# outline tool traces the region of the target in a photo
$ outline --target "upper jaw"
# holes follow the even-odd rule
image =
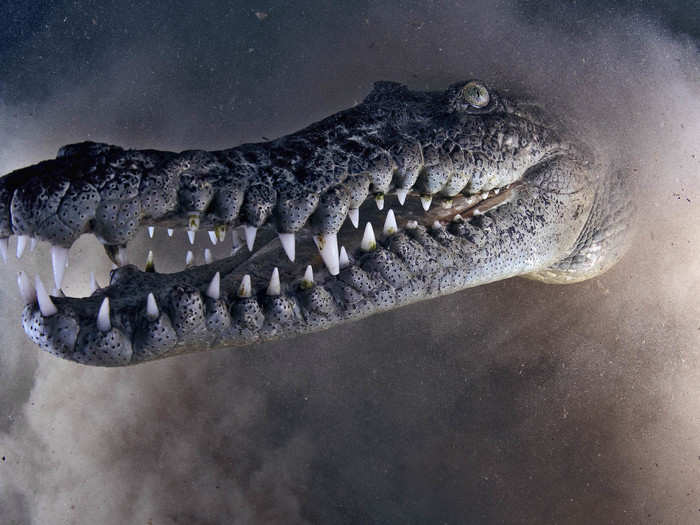
[[[513,226],[513,198],[528,194],[520,179],[527,169],[551,155],[559,145],[544,127],[531,137],[532,125],[520,119],[463,120],[446,114],[433,121],[445,128],[417,135],[414,128],[397,129],[371,116],[385,106],[370,95],[367,104],[343,112],[293,135],[263,144],[250,144],[219,152],[125,151],[117,147],[88,143],[64,147],[56,160],[12,173],[0,182],[0,236],[10,232],[53,242],[54,270],[62,275],[65,250],[81,233],[92,232],[103,242],[116,264],[125,265],[125,244],[145,225],[222,231],[240,228],[239,244],[264,248],[251,258],[239,255],[175,275],[144,274],[131,266],[114,271],[111,285],[86,299],[50,298],[26,285],[25,329],[38,344],[66,358],[89,364],[122,365],[212,346],[229,346],[309,331],[416,300],[519,273],[549,262],[549,255],[523,262],[504,245],[505,233],[490,233],[489,217],[470,224],[468,218],[493,208]],[[402,205],[409,195],[409,206],[394,214],[398,224],[387,226],[388,216],[374,223],[374,245],[363,227],[356,231],[348,222],[355,222],[361,205],[363,218],[386,208],[393,193]],[[355,237],[343,254],[337,236]],[[309,262],[316,270],[312,287],[304,271]],[[417,95],[421,114],[434,101]],[[273,225],[285,250],[263,227],[267,224]],[[387,106],[390,113],[408,102],[399,98]],[[460,268],[459,277],[446,278],[449,268]],[[497,262],[502,256],[507,262],[502,270]],[[282,282],[274,283],[275,266]]]
[[[231,228],[241,224],[256,228],[272,223],[279,233],[294,233],[308,225],[318,234],[335,234],[351,209],[355,210],[370,197],[380,202],[389,192],[395,192],[403,199],[408,191],[435,201],[456,196],[465,191],[473,195],[512,183],[527,169],[559,146],[557,137],[550,130],[510,114],[455,115],[442,94],[415,93],[387,83],[377,87],[364,103],[281,139],[214,152],[188,151],[179,154],[150,150],[137,151],[89,142],[62,147],[56,159],[16,171],[0,180],[0,239],[15,234],[40,239],[68,249],[82,233],[93,233],[104,245],[123,246],[145,225],[200,229]]]

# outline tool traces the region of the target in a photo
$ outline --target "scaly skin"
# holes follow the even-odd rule
[[[113,271],[110,287],[96,290],[89,298],[55,297],[43,316],[32,286],[25,294],[24,328],[33,341],[52,354],[84,364],[111,366],[131,364],[191,351],[237,346],[314,331],[404,305],[520,274],[549,282],[575,282],[604,272],[621,257],[628,243],[633,211],[623,177],[603,164],[569,131],[534,106],[497,94],[477,81],[452,85],[446,92],[413,92],[396,83],[379,82],[364,102],[280,139],[213,152],[191,151],[180,153],[126,150],[105,144],[85,143],[63,147],[56,159],[15,171],[0,180],[0,238],[24,234],[68,249],[82,233],[94,233],[115,261],[120,261],[120,250],[143,226],[221,228],[244,227],[257,233],[257,252],[243,253],[174,274],[143,272],[130,264]],[[409,192],[406,206],[394,206],[399,229],[382,232],[379,206]],[[375,218],[377,242],[349,226],[346,217],[362,206],[362,220]],[[295,235],[296,262],[288,260],[273,231]],[[347,238],[348,259],[339,261],[332,249],[341,226],[340,239]],[[279,267],[281,287],[267,285],[274,267]],[[308,263],[316,267],[313,282],[302,279]],[[312,236],[325,255],[326,270],[319,260]],[[152,293],[156,307],[147,315],[147,294]],[[244,275],[252,276],[250,293],[241,285]]]

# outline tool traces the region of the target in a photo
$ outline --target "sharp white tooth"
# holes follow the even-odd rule
[[[395,233],[398,229],[393,209],[390,209],[387,214],[384,225],[383,230],[383,235],[391,235]]]
[[[124,246],[119,246],[116,253],[115,258],[118,266],[120,267],[124,266],[128,264],[128,257],[127,250]]]
[[[188,267],[192,265],[193,259],[194,258],[193,253],[190,249],[186,252],[185,265],[187,267]]]
[[[240,238],[239,231],[235,229],[233,230],[232,231],[232,245],[231,256],[235,255],[239,252],[242,247],[242,245],[240,241]]]
[[[16,259],[20,259],[27,245],[27,243],[29,239],[29,237],[25,235],[19,235],[17,239],[16,252]]]
[[[57,289],[61,289],[62,281],[64,276],[68,254],[68,249],[58,246],[51,246],[51,255],[55,286]]]
[[[276,266],[273,270],[266,293],[269,296],[279,296],[281,292],[281,286],[279,274],[279,270]]]
[[[432,196],[430,195],[422,195],[420,198],[422,206],[425,211],[428,211],[431,205],[432,200]]]
[[[102,302],[98,312],[96,324],[98,329],[102,332],[106,332],[111,329],[110,314],[109,298],[105,297]]]
[[[220,225],[215,227],[215,231],[217,238],[219,242],[223,242],[225,238],[226,234],[226,229],[227,231],[226,225]]]
[[[432,226],[433,229],[438,230],[442,229],[442,224],[439,222],[441,221],[435,220]]]
[[[8,238],[4,238],[0,239],[0,255],[5,263],[7,263]]]
[[[348,218],[349,216],[351,222],[355,228],[358,228],[359,224],[359,209],[357,208],[350,208],[348,212]]]
[[[461,214],[456,214],[452,219],[453,222],[459,222],[463,221],[463,216],[462,218]]]
[[[484,192],[482,193],[481,194],[481,199],[484,200],[488,198],[489,194],[489,192]]]
[[[36,295],[37,293],[37,299],[42,316],[47,317],[51,316],[59,312],[49,296],[39,276],[36,276],[35,283]]]
[[[407,220],[406,228],[409,229],[416,229],[418,225],[417,221],[413,220],[409,220],[408,222]]]
[[[148,226],[147,228],[149,237],[152,238],[154,237],[155,229],[155,227],[153,226]]]
[[[399,202],[402,206],[405,204],[405,200],[406,200],[409,190],[405,188],[397,188],[396,191],[396,195]]]
[[[167,232],[168,237],[172,237],[174,233],[174,229],[168,227]]]
[[[207,288],[206,295],[214,300],[218,300],[220,297],[220,272],[216,272]]]
[[[210,241],[212,245],[216,245],[217,243],[217,236],[215,231],[208,231],[208,234]]]
[[[384,194],[379,194],[375,195],[375,200],[378,210],[383,210],[384,206]]]
[[[374,233],[371,222],[367,222],[366,225],[361,243],[361,250],[368,252],[376,249],[376,241]]]
[[[189,230],[188,229],[187,234],[189,241],[190,244],[193,245],[195,241],[195,231],[193,230]]]
[[[295,261],[295,233],[278,233],[279,238],[283,248],[290,261],[293,262]]]
[[[448,209],[452,207],[453,205],[453,200],[451,199],[445,199],[440,202],[441,208],[446,209]]]
[[[32,237],[30,241],[30,252],[33,252],[35,249],[37,245],[37,239],[33,237]]]
[[[337,234],[325,234],[323,235],[316,236],[317,244],[321,257],[328,270],[331,275],[337,275],[339,272],[339,257],[337,239]]]
[[[301,283],[302,287],[307,289],[312,287],[314,283],[313,272],[312,266],[308,265]]]
[[[341,269],[345,268],[345,267],[349,266],[350,263],[348,255],[346,250],[344,246],[341,246],[339,256],[339,264]]]
[[[147,318],[152,321],[156,320],[159,316],[159,310],[153,293],[149,293],[147,297],[146,312]]]
[[[23,271],[18,272],[17,280],[20,293],[25,304],[33,304],[36,300],[36,291],[28,275]]]
[[[212,253],[211,253],[210,249],[206,248],[204,251],[204,255],[205,263],[207,264],[211,264],[213,261]]]
[[[101,288],[99,284],[96,280],[94,272],[90,272],[90,285],[91,293],[94,293],[97,289]]]
[[[248,225],[244,225],[246,244],[249,251],[252,253],[257,231],[257,228],[253,226]]]
[[[239,297],[244,298],[251,297],[252,291],[251,279],[250,275],[247,274],[243,276],[238,292]]]
[[[498,195],[500,192],[500,188],[495,188],[493,191],[495,195]]]
[[[145,265],[145,271],[148,272],[153,272],[155,271],[154,262],[154,257],[153,253],[150,249],[147,256],[147,259]]]

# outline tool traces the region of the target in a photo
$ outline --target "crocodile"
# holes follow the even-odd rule
[[[519,275],[549,283],[573,283],[599,275],[616,264],[630,244],[634,212],[628,177],[577,135],[569,124],[551,115],[536,103],[493,88],[481,80],[467,80],[440,91],[414,91],[397,82],[379,81],[362,102],[286,136],[218,151],[191,150],[180,152],[129,149],[88,141],[61,147],[56,158],[11,172],[0,179],[0,253],[6,260],[11,236],[17,236],[17,256],[38,240],[50,242],[55,285],[50,295],[41,280],[20,272],[17,281],[25,304],[21,319],[26,333],[43,351],[85,365],[112,366],[135,364],[189,352],[241,346],[313,332],[412,303]],[[153,237],[156,230],[171,235],[176,228],[185,229],[192,244],[198,231],[207,231],[212,243],[230,242],[230,256],[216,260],[207,252],[204,264],[195,265],[189,250],[183,272],[157,273],[151,252],[143,270],[128,262],[127,243],[143,231]],[[70,247],[84,233],[97,238],[114,264],[108,287],[93,283],[88,297],[65,297],[61,288]]]

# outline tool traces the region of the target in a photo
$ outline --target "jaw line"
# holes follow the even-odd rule
[[[176,353],[187,347],[236,346],[314,331],[421,300],[548,267],[566,254],[577,238],[589,191],[570,197],[556,190],[546,198],[541,193],[562,187],[558,173],[570,173],[571,184],[578,184],[578,173],[585,169],[577,150],[550,128],[514,114],[499,105],[465,117],[443,110],[453,91],[420,93],[389,83],[377,86],[363,103],[274,141],[217,151],[158,152],[153,150],[126,150],[113,146],[89,143],[67,146],[57,159],[18,171],[0,184],[0,197],[11,191],[12,231],[51,239],[61,247],[76,235],[92,232],[100,237],[115,261],[125,263],[126,243],[139,231],[185,224],[193,246],[196,231],[216,230],[218,223],[244,230],[245,247],[230,257],[170,274],[143,272],[131,264],[112,271],[110,285],[83,299],[55,297],[58,316],[36,319],[34,305],[25,308],[25,330],[38,343],[53,350],[51,338],[64,349],[56,319],[73,317],[80,325],[70,355],[58,355],[93,364],[124,364]],[[165,312],[176,347],[139,347],[139,336],[159,337]],[[315,268],[314,285],[309,287],[307,266]],[[62,194],[46,175],[51,172],[62,185]],[[46,221],[52,221],[41,235],[35,233]],[[93,355],[98,350],[106,354],[105,362]],[[25,176],[19,188],[11,185]],[[150,324],[142,324],[146,312]]]

